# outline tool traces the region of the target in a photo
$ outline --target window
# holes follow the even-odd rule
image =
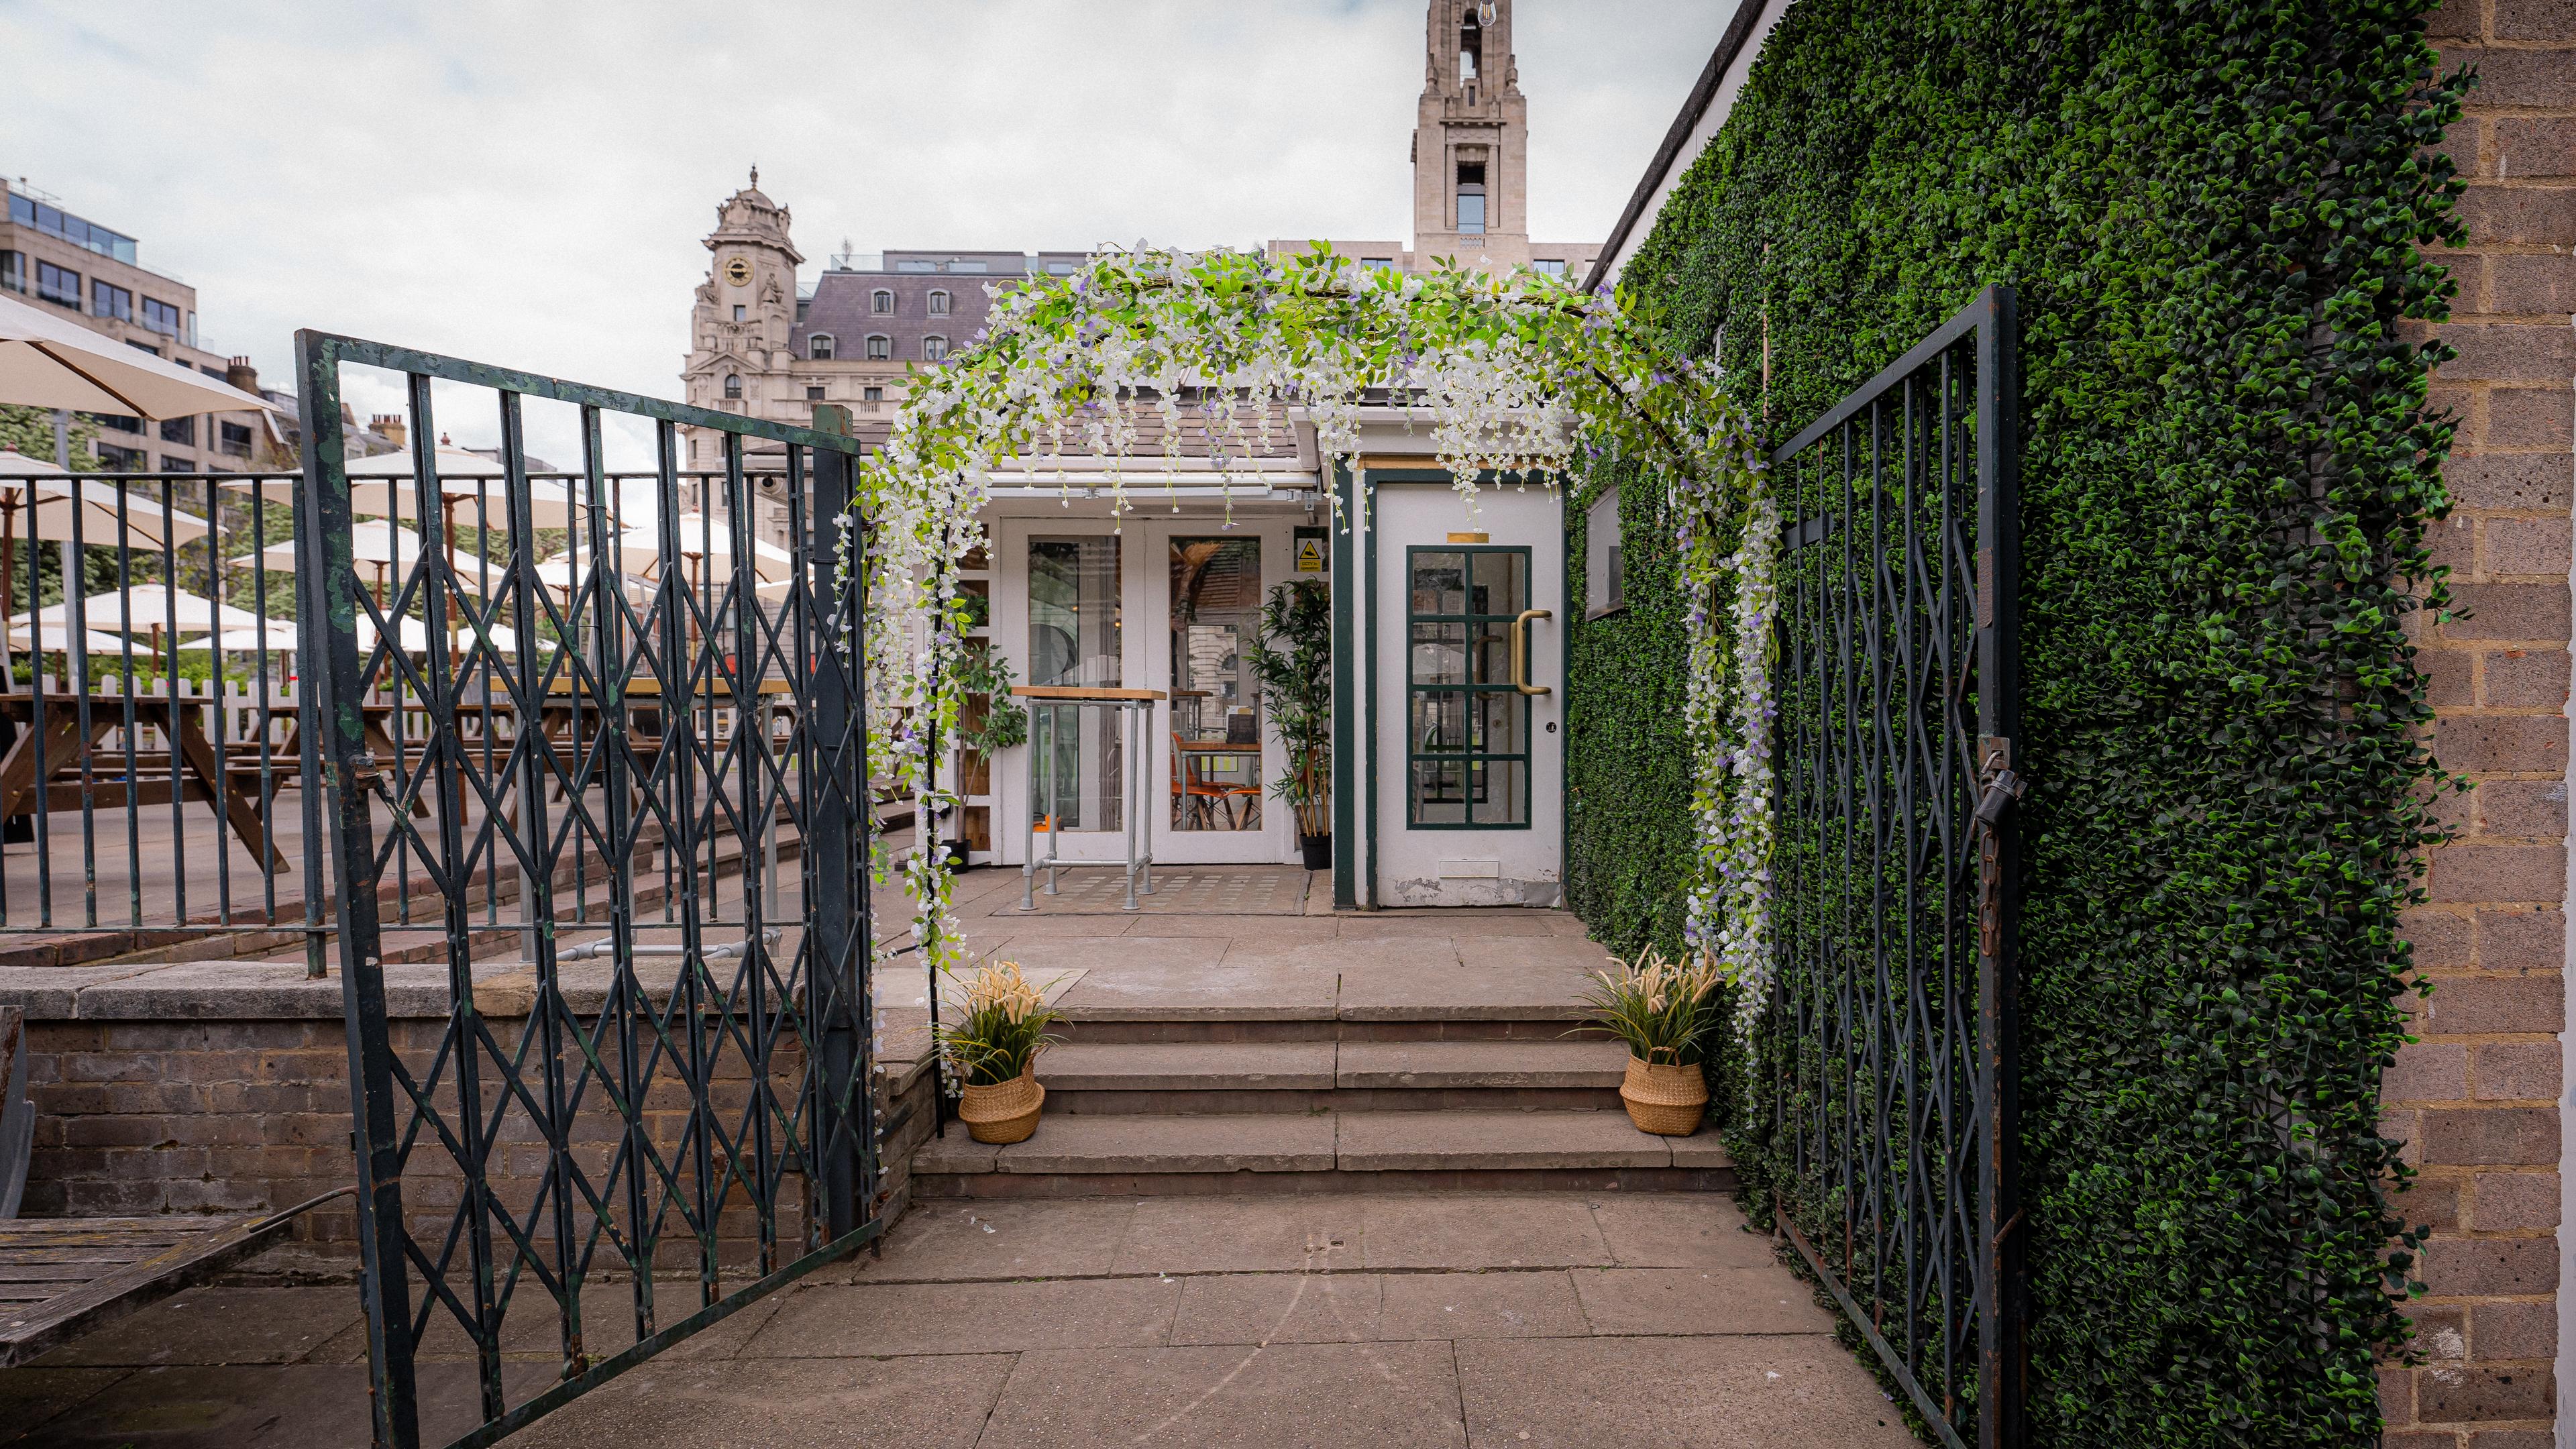
[[[896,270],[906,273],[922,273],[935,272],[938,268],[934,261],[926,259],[903,259],[898,261]]]
[[[131,339],[126,339],[126,345],[134,349],[157,357],[162,355],[161,348],[156,345],[145,343]]]
[[[143,450],[112,445],[101,442],[93,444],[95,453],[108,472],[141,472],[147,468],[147,455]]]
[[[218,446],[221,452],[246,457],[250,455],[252,442],[252,431],[249,425],[226,422],[218,422]]]
[[[1618,488],[1608,486],[1586,510],[1586,618],[1593,618],[1624,608],[1624,548]]]
[[[1528,828],[1530,705],[1511,676],[1511,646],[1519,612],[1527,606],[1530,550],[1524,547],[1450,545],[1408,548],[1407,828]]]
[[[957,273],[981,274],[987,272],[988,268],[987,262],[982,259],[957,259],[949,263],[947,270]]]
[[[934,334],[925,337],[923,341],[923,355],[926,360],[935,361],[944,359],[948,352],[948,340],[943,336]]]
[[[928,316],[949,316],[951,295],[947,290],[933,290],[928,294],[927,305]]]
[[[1028,682],[1034,686],[1118,687],[1122,686],[1121,539],[1110,533],[1033,538],[1028,542]],[[1039,823],[1080,831],[1122,830],[1123,736],[1102,710],[1038,705],[1031,709],[1031,738],[1041,778],[1032,804]]]
[[[144,431],[142,419],[130,416],[99,414],[86,414],[88,418],[100,427],[121,432],[140,434]]]
[[[894,293],[888,289],[877,289],[871,293],[871,312],[875,315],[891,315],[894,311]]]
[[[81,275],[40,259],[37,264],[37,295],[42,299],[78,310],[81,305]]]
[[[865,355],[867,360],[887,361],[890,357],[890,339],[882,334],[872,334],[865,341]]]
[[[1062,276],[1070,276],[1075,269],[1075,263],[1068,261],[1049,261],[1044,268],[1049,275]]]
[[[178,336],[182,330],[182,315],[179,307],[147,297],[141,299],[140,310],[142,324],[150,330],[169,336]]]
[[[1252,645],[1259,637],[1261,602],[1261,544],[1252,537],[1174,537],[1168,545],[1171,598],[1171,750],[1174,779],[1169,827],[1176,830],[1256,830],[1261,828],[1261,728],[1259,686],[1252,668]]]
[[[747,308],[745,304],[733,304],[732,309],[732,320],[737,323],[741,323],[747,321]]]
[[[809,337],[809,359],[814,360],[831,360],[834,356],[835,340],[832,335],[818,333]]]
[[[0,250],[0,288],[23,293],[27,288],[27,275],[25,254],[12,250]]]
[[[164,454],[160,459],[160,471],[167,473],[192,473],[196,471],[195,464],[188,460]]]
[[[1531,266],[1539,273],[1562,279],[1567,273],[1567,264],[1564,259],[1535,259]]]
[[[867,386],[862,388],[862,401],[869,402],[880,402],[884,400],[884,389],[880,386]]]
[[[1459,162],[1456,202],[1457,229],[1460,234],[1479,235],[1485,233],[1487,218],[1485,183],[1485,167],[1483,161]]]
[[[1479,78],[1482,58],[1482,29],[1477,16],[1471,11],[1460,31],[1459,76],[1461,84],[1471,84]]]
[[[723,393],[725,398],[738,400],[743,397],[742,379],[736,374],[726,374],[723,380]]]
[[[95,225],[26,196],[14,193],[10,196],[10,220],[129,264],[136,262],[136,240]]]
[[[190,416],[165,419],[159,423],[159,435],[162,441],[194,447],[196,442],[195,418]]]
[[[818,384],[808,384],[805,389],[805,396],[808,401],[823,401],[826,397],[826,389],[824,385]]]
[[[93,278],[91,285],[92,315],[130,321],[133,317],[133,295],[129,290]]]
[[[1391,257],[1362,257],[1361,262],[1364,267],[1374,268],[1393,269],[1396,264],[1395,259]]]

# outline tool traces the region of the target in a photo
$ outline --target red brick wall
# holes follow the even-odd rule
[[[2550,1449],[2556,1402],[2561,1056],[2566,1010],[2564,975],[2570,588],[2571,382],[2576,360],[2576,0],[2449,0],[2431,26],[2447,67],[2474,62],[2483,78],[2447,145],[2469,187],[2460,209],[2470,237],[2448,260],[2460,288],[2443,335],[2461,355],[2436,376],[2435,400],[2462,420],[2448,477],[2458,508],[2435,532],[2436,559],[2450,566],[2458,602],[2475,614],[2424,631],[2441,763],[2479,783],[2445,805],[2461,836],[2434,856],[2430,903],[2410,922],[2417,962],[2438,985],[2383,1091],[2391,1122],[2423,1175],[2400,1209],[2437,1230],[2422,1272],[2430,1290],[2415,1310],[2424,1365],[2383,1371],[2388,1445],[2409,1449]]]

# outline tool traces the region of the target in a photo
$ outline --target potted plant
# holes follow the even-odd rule
[[[1630,1054],[1619,1095],[1638,1130],[1659,1135],[1689,1136],[1699,1128],[1709,1096],[1703,1069],[1707,1044],[1719,1021],[1714,1002],[1715,964],[1705,958],[1690,964],[1674,961],[1651,948],[1615,973],[1596,972],[1589,999],[1590,1025],[1576,1030],[1602,1030],[1624,1041]]]
[[[1318,582],[1275,586],[1265,603],[1251,661],[1273,723],[1286,752],[1286,765],[1271,792],[1291,806],[1298,826],[1303,863],[1311,871],[1331,865],[1330,815],[1332,615],[1328,590]],[[1285,648],[1273,648],[1272,640],[1284,641]]]
[[[1017,963],[1004,961],[981,963],[967,980],[960,1018],[939,1028],[939,1046],[961,1094],[957,1115],[976,1142],[1008,1144],[1028,1139],[1037,1124],[1046,1091],[1034,1077],[1034,1061],[1052,1039],[1045,1030],[1061,1016],[1044,1002],[1042,989],[1026,981]]]

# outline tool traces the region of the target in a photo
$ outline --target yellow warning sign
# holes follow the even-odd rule
[[[1324,542],[1321,538],[1302,538],[1297,541],[1295,570],[1302,573],[1320,573],[1325,571]]]

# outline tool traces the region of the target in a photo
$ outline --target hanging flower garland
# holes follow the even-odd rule
[[[965,351],[915,377],[884,445],[866,461],[844,557],[865,572],[872,761],[918,802],[925,827],[957,804],[939,782],[935,751],[957,739],[968,653],[957,562],[986,543],[981,516],[996,468],[1032,475],[1105,472],[1115,514],[1153,495],[1158,468],[1129,486],[1143,418],[1155,417],[1166,463],[1195,434],[1218,469],[1276,443],[1284,409],[1303,414],[1331,467],[1356,455],[1362,407],[1400,405],[1427,416],[1436,459],[1470,504],[1483,485],[1562,478],[1577,460],[1634,459],[1673,480],[1690,614],[1688,726],[1694,750],[1700,869],[1689,887],[1689,936],[1738,986],[1748,1028],[1767,977],[1771,571],[1778,527],[1751,432],[1708,368],[1669,353],[1613,300],[1529,271],[1505,277],[1457,269],[1413,276],[1316,251],[1296,256],[1154,249],[1096,253],[1074,272],[995,290],[989,322]],[[916,939],[936,970],[963,958],[943,851],[920,847],[900,861],[917,905]]]

